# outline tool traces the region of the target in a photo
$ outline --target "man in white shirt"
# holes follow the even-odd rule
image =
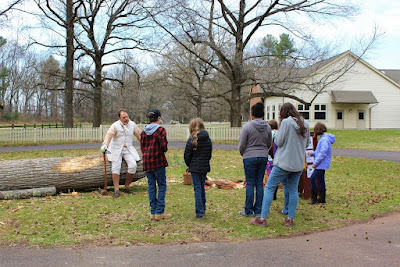
[[[107,159],[111,162],[112,168],[112,178],[114,186],[114,198],[119,197],[120,194],[119,189],[119,184],[122,160],[123,159],[126,161],[128,168],[126,176],[124,193],[133,194],[132,190],[129,187],[137,168],[137,162],[141,158],[132,143],[134,134],[139,142],[141,131],[134,122],[130,120],[127,111],[121,108],[118,112],[119,120],[112,124],[108,130],[101,148],[103,154],[107,150],[112,153],[107,154]]]

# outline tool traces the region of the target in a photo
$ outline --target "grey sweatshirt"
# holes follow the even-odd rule
[[[270,127],[267,122],[259,118],[260,119],[255,119],[248,123],[243,126],[240,136],[239,141],[239,150],[244,159],[246,158],[263,157],[268,157],[268,151],[272,144],[272,140],[271,131]]]
[[[310,135],[309,126],[308,122],[304,120],[304,126],[306,127],[307,131],[304,138],[300,134],[300,128],[296,122],[291,116],[282,120],[279,131],[276,134],[274,143],[278,146],[278,148],[274,157],[274,164],[284,170],[292,172],[297,172],[303,170],[305,162],[305,158],[306,148],[310,141]]]

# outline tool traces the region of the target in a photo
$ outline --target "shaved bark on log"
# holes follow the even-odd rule
[[[0,200],[19,199],[25,199],[33,197],[38,197],[51,196],[56,194],[56,188],[54,187],[44,187],[40,188],[36,188],[20,190],[2,191],[0,191]]]
[[[0,161],[0,190],[15,190],[53,186],[56,187],[57,191],[70,189],[74,190],[78,190],[94,188],[104,188],[104,168],[103,155],[97,156],[72,157],[64,158],[46,158],[34,159],[14,160]],[[136,173],[133,180],[136,181],[146,176],[143,170],[142,161],[139,161]],[[120,180],[120,185],[125,183],[127,168],[125,161],[123,161]],[[112,186],[111,169],[111,164],[107,160],[107,181],[109,186]]]

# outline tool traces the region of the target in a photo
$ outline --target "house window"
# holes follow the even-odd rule
[[[327,108],[325,104],[315,104],[314,107],[314,119],[317,120],[326,120],[326,108]]]
[[[270,120],[270,106],[267,106],[266,109],[267,116],[267,120]]]
[[[272,119],[276,120],[275,119],[275,105],[273,105],[272,108]]]
[[[359,118],[359,120],[364,120],[364,112],[359,112],[358,116]]]
[[[343,118],[343,112],[339,111],[337,113],[337,120],[342,120]]]
[[[304,119],[309,120],[310,116],[310,113],[309,106],[302,104],[298,104],[298,108],[297,108],[299,112]]]

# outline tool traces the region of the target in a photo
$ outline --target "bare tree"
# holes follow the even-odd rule
[[[190,103],[196,110],[196,117],[202,117],[202,109],[205,104],[210,101],[210,96],[212,93],[212,89],[214,82],[213,78],[216,71],[208,64],[200,60],[195,56],[187,51],[181,46],[179,44],[175,44],[163,53],[163,59],[160,63],[165,77],[165,86],[171,89],[171,100]],[[216,57],[212,50],[209,50],[208,47],[202,47],[197,47],[192,49],[195,50],[210,62],[214,62]]]
[[[350,17],[356,13],[357,9],[353,5],[339,4],[332,0],[305,0],[287,1],[283,0],[261,1],[250,1],[242,0],[238,1],[216,0],[203,1],[181,1],[174,1],[175,9],[163,14],[163,17],[153,16],[154,22],[190,52],[195,55],[201,60],[209,64],[230,81],[230,87],[228,91],[218,95],[227,101],[230,107],[230,118],[231,126],[241,126],[241,112],[242,104],[252,96],[243,93],[243,89],[248,88],[245,92],[250,92],[250,87],[256,83],[254,79],[254,71],[248,67],[247,62],[251,57],[247,57],[247,51],[250,47],[251,41],[255,38],[255,34],[262,28],[280,27],[286,31],[290,32],[298,38],[305,42],[312,40],[309,33],[302,31],[291,19],[300,15],[310,18],[316,23],[321,20],[325,20],[334,17]],[[205,45],[212,49],[218,57],[218,64],[211,63],[182,41],[188,37],[193,44]],[[265,92],[264,96],[273,95],[273,92]],[[319,58],[314,53],[313,58]]]
[[[66,48],[65,61],[65,77],[64,100],[64,126],[68,128],[73,128],[73,103],[74,81],[73,72],[74,74],[74,55],[75,51],[74,40],[74,24],[76,20],[78,10],[80,6],[79,2],[75,2],[72,0],[33,0],[42,13],[36,15],[41,19],[42,27],[54,33],[56,36],[60,36],[65,42],[65,44],[53,43],[45,43],[35,40],[33,44],[39,44],[45,47],[58,49],[62,48]]]
[[[93,98],[94,102],[93,117],[93,126],[97,127],[102,123],[103,103],[103,82],[106,80],[114,80],[104,76],[103,68],[124,63],[115,58],[116,53],[126,50],[131,50],[135,49],[146,50],[143,31],[146,26],[146,22],[147,14],[141,5],[141,1],[131,0],[100,0],[95,2],[88,0],[77,0],[82,6],[79,16],[79,28],[75,38],[78,44],[78,48],[84,52],[79,57],[89,56],[93,61],[94,67],[94,76],[92,80],[93,86]]]
[[[16,0],[9,2],[6,7],[2,10],[0,10],[0,17],[2,16],[6,16],[6,13],[13,9],[14,8],[19,4],[23,2],[25,0]]]
[[[65,86],[63,77],[65,77],[60,68],[60,63],[51,56],[38,64],[37,72],[38,72],[40,76],[40,80],[37,86],[37,95],[36,97],[38,101],[37,114],[36,114],[39,120],[44,110],[46,118],[51,118],[53,121],[58,122],[59,115],[61,114],[61,110],[60,106],[62,105],[60,93]]]

